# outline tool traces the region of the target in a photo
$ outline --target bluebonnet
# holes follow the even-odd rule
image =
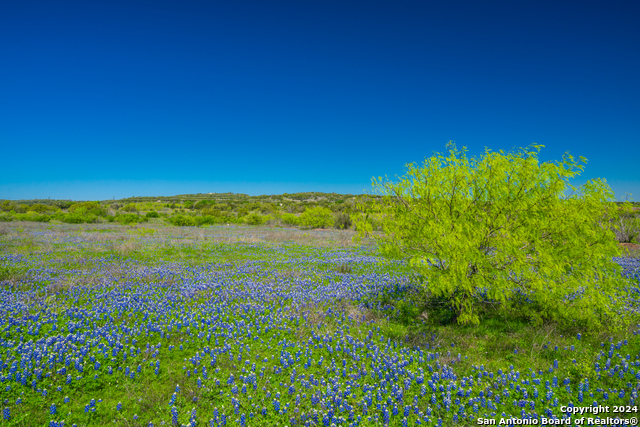
[[[521,374],[512,367],[498,374],[475,366],[462,379],[455,357],[434,345],[412,348],[389,339],[376,325],[360,321],[360,316],[346,314],[329,305],[340,298],[357,308],[373,290],[400,291],[411,284],[405,278],[377,271],[346,277],[329,274],[316,266],[327,267],[338,258],[347,258],[362,270],[379,262],[375,256],[356,251],[319,251],[310,256],[298,257],[286,248],[277,253],[302,272],[300,278],[288,280],[271,273],[267,263],[248,263],[222,268],[211,266],[188,267],[181,265],[147,267],[133,260],[107,259],[100,261],[102,272],[120,268],[126,277],[97,286],[79,286],[64,295],[73,300],[88,301],[55,316],[63,335],[48,328],[44,322],[55,318],[52,313],[30,320],[33,334],[21,341],[5,342],[12,359],[1,353],[0,371],[13,399],[24,382],[50,371],[72,384],[72,371],[87,366],[99,370],[106,362],[110,376],[95,381],[89,376],[76,384],[81,387],[105,380],[113,382],[129,378],[159,381],[171,372],[172,364],[159,376],[160,360],[170,356],[184,358],[194,376],[184,385],[183,398],[191,400],[195,384],[225,402],[226,413],[214,414],[214,425],[223,425],[233,410],[240,423],[260,425],[261,416],[275,417],[257,402],[266,395],[284,424],[298,410],[307,412],[308,423],[346,425],[354,422],[361,413],[383,422],[386,415],[392,424],[449,423],[456,417],[461,421],[475,413],[510,411],[514,401],[518,410],[540,408],[571,400],[590,398],[586,381],[578,392],[565,388],[571,385],[563,381],[559,391],[556,377],[566,371],[564,353],[570,346],[558,352],[552,366],[554,373],[539,373],[535,379],[526,372]],[[639,373],[636,362],[616,353],[625,345],[623,341],[603,347],[601,375],[616,383],[616,390],[597,391],[598,400],[632,399],[633,386]],[[156,376],[148,378],[139,363],[154,354]],[[178,425],[176,402],[181,387],[177,387],[170,400],[172,423]],[[13,298],[2,302],[5,312],[20,312]],[[322,318],[314,325],[313,312],[305,314],[303,307],[316,307]],[[256,400],[249,401],[252,386],[256,390],[258,377],[261,390]],[[303,340],[297,336],[297,327],[308,327],[310,333]],[[164,286],[159,276],[174,278],[171,286]],[[22,320],[14,319],[7,326],[13,331]],[[245,415],[244,410],[256,412],[256,421]],[[120,322],[121,314],[136,316]],[[547,381],[550,390],[537,391]],[[199,298],[204,295],[208,302],[201,304]],[[124,370],[126,363],[137,368]],[[36,388],[45,384],[38,379]],[[140,347],[148,351],[141,355]]]

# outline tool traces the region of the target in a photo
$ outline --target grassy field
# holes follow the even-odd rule
[[[637,419],[637,396],[640,385],[640,325],[614,334],[547,325],[535,327],[524,319],[487,312],[478,328],[454,324],[448,311],[421,301],[412,272],[404,263],[383,259],[369,243],[354,245],[351,230],[305,230],[252,226],[171,227],[153,223],[125,227],[114,223],[62,224],[14,222],[0,224],[0,393],[3,425],[30,426],[146,426],[150,425],[271,426],[479,425],[480,420],[536,420],[569,417],[570,407],[609,407],[609,413],[582,415],[588,418]],[[617,258],[637,295],[640,275],[640,262],[637,257]],[[630,298],[628,310],[638,310],[638,301]],[[612,420],[597,425],[615,425]]]

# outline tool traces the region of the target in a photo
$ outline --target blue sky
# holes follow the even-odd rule
[[[590,160],[576,185],[593,178],[606,178],[620,200],[628,193],[640,201],[640,26],[640,1],[537,1],[240,1],[32,1],[4,2],[0,11],[0,199],[57,198],[84,200],[229,191],[254,195],[304,191],[359,193],[371,190],[371,177],[404,175],[406,163],[423,161],[435,151],[444,152],[449,139],[478,156],[488,147],[495,151],[542,143],[541,160],[559,160],[565,151]]]

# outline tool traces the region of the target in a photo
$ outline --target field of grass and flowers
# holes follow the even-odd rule
[[[381,258],[371,246],[353,245],[351,230],[302,230],[244,226],[170,227],[159,224],[125,226],[114,223],[76,224],[13,222],[0,224],[0,394],[3,426],[146,426],[150,425],[233,426],[471,426],[480,420],[568,418],[572,407],[608,406],[611,413],[585,415],[590,418],[636,419],[640,381],[640,325],[617,333],[584,331],[578,326],[561,329],[554,324],[534,325],[524,320],[487,311],[480,326],[460,326],[434,301],[423,301],[415,291],[413,273],[404,263]],[[629,257],[615,260],[623,266],[631,292],[627,307],[630,312],[640,308],[640,260]],[[617,406],[631,412],[613,413]],[[615,425],[612,420],[597,425]]]

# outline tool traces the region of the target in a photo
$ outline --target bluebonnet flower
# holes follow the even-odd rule
[[[174,406],[173,405],[171,409],[172,419],[172,425],[178,425],[178,417],[177,408]]]

